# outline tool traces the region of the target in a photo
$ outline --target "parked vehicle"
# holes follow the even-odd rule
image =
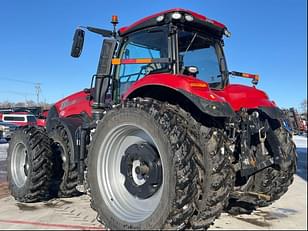
[[[46,120],[48,115],[48,111],[50,110],[43,110],[39,115],[37,118],[37,125],[41,127],[46,127]]]
[[[85,29],[104,37],[96,75],[92,77],[93,86],[64,98],[53,105],[49,111],[46,123],[46,130],[28,126],[16,131],[10,143],[8,153],[8,179],[11,192],[15,199],[22,202],[33,202],[47,199],[53,196],[68,197],[78,194],[76,186],[82,183],[91,196],[91,206],[98,214],[99,220],[108,228],[119,230],[134,229],[206,229],[224,209],[233,214],[252,211],[259,206],[266,206],[277,200],[285,193],[292,182],[296,167],[295,147],[290,134],[282,124],[283,114],[266,93],[256,88],[259,79],[259,75],[228,71],[223,49],[223,36],[231,36],[225,25],[197,13],[182,9],[172,9],[145,18],[117,31],[118,20],[116,16],[111,17],[114,31],[91,27],[78,28],[75,32],[71,55],[79,58],[83,47]],[[230,74],[251,79],[253,87],[229,83]]]
[[[23,113],[11,113],[9,114],[2,114],[1,118],[3,122],[13,123],[14,124],[20,126],[32,125],[32,126],[36,125],[36,118],[33,114]]]
[[[19,126],[14,124],[1,121],[0,122],[0,129],[1,133],[0,137],[5,138],[7,140],[9,140],[10,139],[12,135],[16,130]]]

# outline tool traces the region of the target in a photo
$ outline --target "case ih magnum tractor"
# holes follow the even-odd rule
[[[230,35],[225,25],[193,12],[181,9],[172,9],[145,18],[117,31],[117,17],[112,17],[113,31],[90,27],[80,27],[75,32],[71,55],[78,58],[82,52],[85,30],[104,36],[97,72],[92,78],[91,87],[60,100],[50,109],[47,120],[46,130],[34,127],[25,127],[16,132],[9,145],[9,187],[16,200],[23,202],[33,202],[47,199],[53,196],[68,197],[80,194],[76,186],[82,183],[91,197],[91,207],[97,211],[99,220],[107,227],[113,229],[154,229],[165,228],[180,229],[184,228],[205,229],[219,216],[223,209],[233,214],[248,213],[261,206],[267,206],[282,196],[292,182],[296,167],[296,157],[295,146],[288,131],[282,125],[282,113],[275,103],[268,98],[267,94],[255,87],[258,81],[257,75],[228,71],[223,49],[223,35]],[[228,83],[230,74],[252,79],[254,86],[250,87]]]

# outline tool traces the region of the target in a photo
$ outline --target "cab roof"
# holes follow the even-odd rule
[[[172,21],[175,24],[182,24],[197,28],[201,30],[208,30],[209,32],[219,36],[220,38],[224,34],[227,29],[225,25],[215,20],[213,20],[205,16],[192,11],[180,8],[175,8],[169,10],[163,11],[152,15],[139,20],[129,26],[120,28],[118,32],[120,36],[125,36],[126,34],[150,27],[167,24]],[[175,19],[171,16],[175,13],[180,13],[181,17],[179,19]],[[192,21],[185,20],[187,15],[191,16]]]

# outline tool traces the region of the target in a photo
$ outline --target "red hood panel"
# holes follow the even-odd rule
[[[55,103],[55,107],[56,107],[59,114],[59,117],[68,117],[74,115],[80,114],[82,111],[86,112],[90,117],[91,115],[91,104],[88,99],[89,93],[85,93],[84,91],[80,91],[80,92],[75,93]]]

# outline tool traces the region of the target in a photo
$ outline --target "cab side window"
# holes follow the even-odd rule
[[[167,66],[166,64],[160,63],[134,63],[134,60],[143,59],[151,59],[168,58],[168,42],[167,33],[161,29],[155,30],[146,30],[134,33],[128,37],[125,44],[122,49],[120,58],[123,60],[132,60],[132,62],[128,64],[120,64],[118,71],[118,80],[120,85],[120,89],[119,96],[123,95],[134,82],[137,81],[147,75],[156,70],[159,70]]]

